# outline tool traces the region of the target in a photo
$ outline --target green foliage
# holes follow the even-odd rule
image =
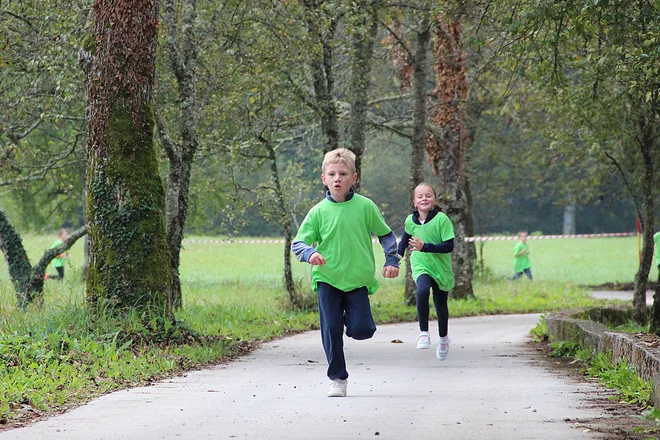
[[[645,333],[649,333],[649,324],[645,325],[646,326],[641,326],[630,319],[629,321],[624,324],[615,326],[612,327],[612,331],[627,333],[638,333],[642,332]]]
[[[579,344],[575,342],[571,341],[555,341],[548,344],[552,349],[549,355],[552,357],[562,357],[575,356],[579,348]]]
[[[87,17],[92,5],[85,1],[56,2],[47,0],[42,2],[7,2],[0,17],[0,84],[3,91],[0,97],[0,179],[2,206],[20,227],[20,231],[43,230],[50,226],[54,229],[66,223],[72,226],[81,226],[82,175],[85,164],[82,160],[86,127],[85,112],[85,83],[82,71],[76,63],[80,40],[85,31]]]
[[[624,402],[636,404],[645,407],[651,406],[652,399],[652,384],[642,379],[638,376],[634,367],[629,365],[624,361],[620,361],[613,365],[611,359],[611,353],[605,353],[601,352],[591,358],[586,371],[586,374],[591,377],[596,377],[607,386],[618,390],[619,396]]]
[[[541,317],[539,321],[534,328],[530,330],[530,334],[535,341],[539,342],[544,341],[548,339],[548,335],[546,321],[546,316],[544,313]]]

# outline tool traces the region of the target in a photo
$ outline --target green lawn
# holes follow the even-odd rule
[[[528,239],[533,276],[537,280],[553,282],[572,283],[580,285],[595,285],[611,282],[633,282],[638,266],[638,246],[636,237],[619,237],[613,238],[551,239],[544,240]],[[493,273],[496,278],[503,278],[513,275],[513,251],[516,241],[491,241],[485,243],[483,249],[483,257],[486,265]],[[657,280],[657,269],[654,264],[649,279]]]
[[[89,313],[85,305],[82,276],[83,248],[81,241],[72,248],[64,282],[46,281],[42,309],[16,310],[13,290],[4,261],[0,262],[0,378],[0,420],[17,420],[29,413],[29,407],[44,411],[84,401],[106,392],[132,386],[206,364],[220,361],[245,350],[251,342],[265,341],[288,333],[318,328],[318,315],[313,311],[297,312],[287,309],[282,284],[282,263],[284,250],[282,244],[216,243],[184,243],[181,268],[184,308],[176,314],[178,321],[201,337],[200,342],[169,345],[130,346],[136,335],[152,331],[143,321]],[[484,250],[487,264],[494,275],[489,281],[475,280],[475,299],[449,301],[450,317],[484,314],[546,312],[567,308],[600,304],[578,285],[632,280],[635,268],[636,241],[625,239],[530,241],[535,282],[505,280],[511,271],[513,242],[488,242]],[[378,275],[382,288],[371,297],[372,310],[377,323],[416,321],[416,308],[405,305],[403,298],[403,278],[387,280]],[[23,238],[30,260],[35,263],[55,237],[29,235]],[[303,291],[309,292],[311,266],[293,260],[294,274]],[[384,260],[380,246],[376,244],[377,266],[382,266]]]
[[[275,291],[281,291],[282,256],[284,251],[282,244],[218,243],[203,243],[185,242],[182,254],[181,276],[186,303],[218,303],[262,309],[270,309],[276,305]],[[529,240],[533,273],[536,280],[551,283],[582,285],[594,285],[609,282],[632,282],[637,268],[637,239],[633,237],[616,238]],[[45,289],[47,299],[64,301],[83,298],[84,286],[80,280],[83,257],[82,239],[71,250],[71,257],[67,263],[65,283],[47,282]],[[512,252],[516,241],[492,241],[484,243],[483,252],[485,263],[495,280],[504,279],[512,274]],[[29,235],[24,237],[24,244],[31,262],[35,262],[54,240],[54,236]],[[310,266],[293,259],[294,275],[304,287],[309,286]],[[12,291],[4,259],[0,263],[0,289],[5,297]],[[378,276],[384,291],[398,291],[402,286],[402,279],[388,280]],[[379,267],[383,262],[382,251],[377,243],[374,247]],[[650,279],[657,279],[657,270],[654,265]],[[189,237],[191,241],[208,237]],[[48,272],[56,273],[51,266]]]

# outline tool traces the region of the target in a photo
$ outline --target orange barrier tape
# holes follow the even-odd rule
[[[239,240],[213,239],[194,240],[184,239],[183,243],[204,243],[227,244],[283,244],[285,240],[277,239],[243,239]],[[572,238],[588,238],[611,237],[628,237],[638,235],[633,232],[624,232],[622,233],[606,233],[584,234],[558,235],[527,236],[529,240],[555,239]],[[517,240],[519,236],[476,236],[474,237],[466,237],[465,242],[498,241]],[[373,239],[374,244],[379,240]]]

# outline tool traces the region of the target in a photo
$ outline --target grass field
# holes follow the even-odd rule
[[[597,285],[610,282],[614,283],[633,282],[638,266],[638,246],[636,237],[618,237],[614,238],[553,239],[545,240],[529,239],[530,257],[534,278],[541,281],[574,283],[580,285]],[[487,269],[488,267],[497,279],[512,275],[514,241],[492,241],[484,243],[483,256]],[[650,276],[651,281],[657,279],[657,269],[654,263]]]
[[[180,272],[186,301],[190,303],[220,303],[269,309],[275,306],[276,298],[271,292],[281,290],[283,244],[217,243],[185,242]],[[633,282],[637,266],[637,239],[633,237],[615,238],[529,240],[532,268],[535,280],[551,283],[579,285],[596,285],[611,282]],[[55,282],[46,282],[46,296],[67,299],[83,298],[84,286],[80,281],[82,261],[82,240],[71,249],[71,255],[66,268],[66,282],[61,285]],[[512,274],[512,253],[515,241],[493,241],[484,243],[483,256],[491,280],[504,280]],[[55,238],[50,236],[24,236],[24,244],[31,262],[35,262]],[[294,275],[304,287],[308,286],[311,267],[293,260]],[[6,266],[3,259],[0,263],[0,285],[5,293],[11,290]],[[399,290],[403,284],[402,278],[387,280],[379,278],[384,291]],[[382,251],[376,243],[375,248],[378,267],[383,263]],[[657,270],[654,266],[650,278],[657,279]],[[190,237],[189,240],[200,240],[206,237]],[[51,266],[49,272],[56,273]]]
[[[201,336],[200,342],[163,345],[134,346],[129,338],[151,329],[143,321],[93,314],[85,307],[84,286],[82,279],[83,246],[81,241],[72,248],[64,282],[50,281],[45,282],[44,303],[41,309],[16,310],[13,290],[4,261],[0,261],[0,377],[0,422],[30,417],[30,408],[43,411],[83,402],[97,395],[138,384],[225,359],[250,347],[252,342],[264,341],[293,332],[318,328],[318,315],[313,311],[291,311],[286,306],[282,280],[282,263],[284,251],[282,244],[184,243],[181,270],[184,307],[176,316],[179,323]],[[475,280],[475,299],[449,301],[450,317],[505,313],[543,313],[560,309],[598,304],[581,285],[632,281],[635,271],[636,242],[634,238],[612,239],[530,241],[535,282],[505,280],[511,274],[513,242],[488,242],[484,248],[486,264],[492,277]],[[416,320],[416,308],[404,304],[402,277],[387,281],[378,275],[382,287],[371,299],[373,314],[378,324]],[[30,236],[23,239],[30,260],[34,263],[55,239],[51,236]],[[293,260],[294,275],[302,291],[309,292],[311,266]],[[379,245],[375,245],[378,267],[384,259]]]

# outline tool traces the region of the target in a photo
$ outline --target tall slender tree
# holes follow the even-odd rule
[[[183,303],[179,270],[181,249],[188,212],[188,204],[193,163],[198,147],[198,123],[200,110],[198,106],[197,91],[197,59],[199,42],[196,37],[197,25],[197,0],[163,0],[164,20],[167,31],[165,45],[170,68],[175,78],[178,89],[179,125],[178,135],[176,139],[169,135],[162,117],[156,111],[158,131],[161,143],[167,155],[169,164],[166,186],[166,200],[165,211],[167,242],[170,254],[170,267],[172,279],[172,300],[174,309],[182,307]]]

